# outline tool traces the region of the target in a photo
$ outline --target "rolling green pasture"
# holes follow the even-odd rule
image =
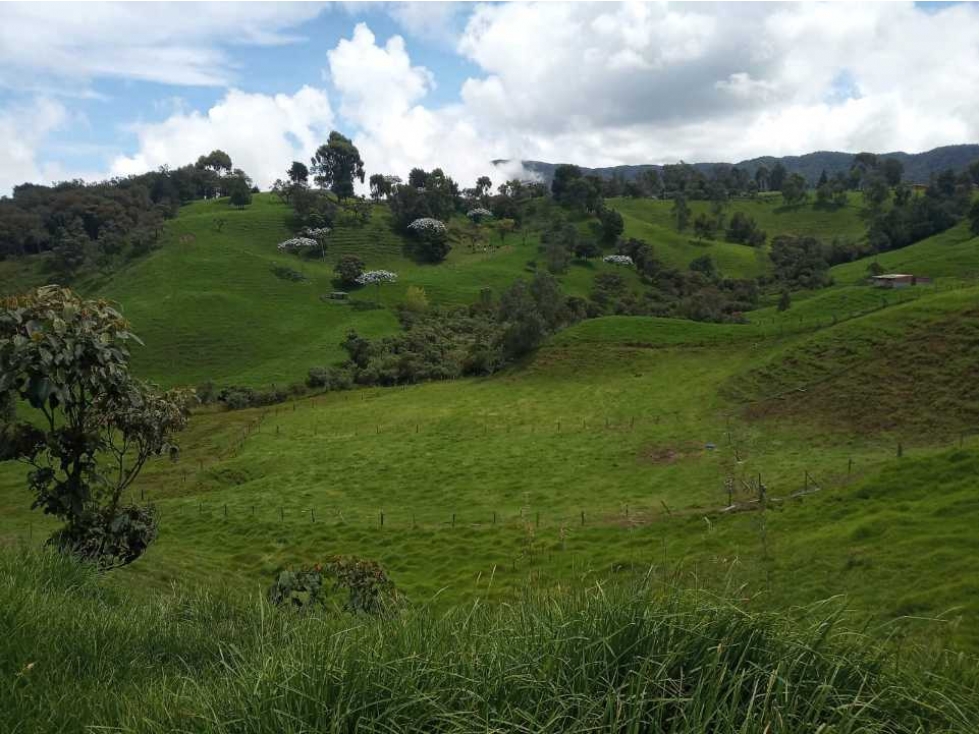
[[[197,412],[183,437],[180,461],[155,461],[133,491],[161,509],[161,535],[145,557],[109,580],[150,595],[175,586],[217,585],[255,592],[265,586],[277,568],[348,552],[380,560],[412,600],[448,606],[474,598],[513,599],[529,585],[554,589],[658,567],[674,569],[688,583],[730,593],[747,606],[785,608],[844,592],[857,612],[885,623],[903,615],[946,615],[947,622],[912,625],[974,651],[979,649],[976,578],[967,569],[977,560],[971,486],[979,440],[961,419],[973,410],[974,392],[954,389],[973,377],[976,288],[886,293],[855,284],[859,262],[834,270],[839,285],[816,293],[795,293],[788,312],[769,306],[748,314],[748,324],[707,324],[666,319],[611,317],[586,321],[555,336],[535,356],[491,378],[323,394],[261,410]],[[436,304],[474,302],[481,288],[504,289],[537,258],[537,237],[515,234],[501,247],[475,253],[459,242],[444,264],[426,267],[410,261],[380,206],[366,227],[336,230],[325,261],[278,254],[274,246],[290,235],[286,207],[259,195],[249,209],[232,212],[223,201],[192,203],[167,228],[164,246],[116,275],[98,291],[119,301],[146,346],[135,351],[136,372],[165,384],[294,382],[311,366],[336,361],[346,329],[377,336],[399,328],[391,308],[411,285],[422,286]],[[616,201],[629,235],[648,239],[661,257],[681,266],[708,250],[728,275],[755,275],[765,269],[765,251],[726,243],[692,244],[668,228],[669,202]],[[822,395],[834,407],[856,393],[867,406],[874,396],[873,370],[846,372],[853,363],[909,348],[926,357],[896,361],[887,406],[898,406],[897,425],[827,420],[811,403]],[[0,541],[41,542],[53,525],[29,509],[23,466],[0,464]],[[856,236],[862,226],[853,205],[832,213],[807,207],[784,211],[772,203],[734,202],[732,207],[758,207],[756,218],[769,232],[794,231],[825,236],[835,221],[840,236]],[[337,257],[348,252],[399,274],[399,284],[381,288],[382,308],[371,308],[374,291],[355,291],[349,304],[323,302]],[[915,245],[916,263],[978,263],[962,230]],[[727,513],[726,480],[733,477],[735,501],[756,499],[759,475],[771,499],[819,487],[804,499],[771,503],[767,512]],[[585,295],[604,264],[574,265],[562,279],[567,293]],[[937,384],[901,409],[896,400],[917,379]],[[269,272],[276,262],[304,271],[308,282],[285,282]],[[775,392],[788,392],[781,411],[753,411],[750,406]],[[922,333],[948,334],[948,338],[921,346]],[[930,427],[904,436],[901,425]]]

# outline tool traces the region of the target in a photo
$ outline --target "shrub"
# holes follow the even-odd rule
[[[365,264],[360,258],[355,255],[346,254],[342,256],[334,268],[334,272],[342,283],[349,286],[358,284],[358,280],[364,271]]]
[[[268,591],[269,602],[277,606],[287,605],[293,608],[301,609],[322,605],[333,606],[335,610],[354,614],[385,615],[395,611],[402,600],[394,584],[381,565],[374,561],[350,556],[334,556],[325,563],[293,571],[281,570]]]
[[[442,262],[451,250],[451,246],[448,242],[448,233],[445,224],[436,218],[427,217],[414,220],[407,229],[415,235],[416,240],[413,252],[419,259],[429,262]]]
[[[349,371],[344,369],[327,367],[314,367],[309,369],[306,381],[306,385],[311,388],[325,388],[332,391],[344,390],[348,389],[352,386],[353,381]]]
[[[406,290],[404,308],[415,313],[421,313],[427,311],[429,306],[429,302],[425,290],[417,286],[411,286]]]

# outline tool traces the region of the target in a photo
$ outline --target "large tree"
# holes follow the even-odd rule
[[[336,131],[332,131],[326,144],[321,145],[313,157],[311,167],[315,181],[320,187],[330,189],[340,200],[354,196],[354,178],[363,182],[365,177],[364,165],[358,150],[351,140]]]
[[[119,312],[104,301],[85,300],[67,289],[48,285],[22,296],[3,299],[0,303],[0,403],[15,398],[34,412],[23,421],[12,420],[1,426],[0,459],[17,459],[31,467],[26,482],[35,498],[32,506],[60,519],[66,524],[48,541],[60,549],[110,567],[131,562],[141,554],[156,535],[156,518],[153,509],[124,504],[124,494],[152,455],[177,451],[171,436],[185,425],[189,394],[174,391],[165,394],[129,376],[127,343],[136,339]]]
[[[288,177],[291,183],[295,184],[304,185],[308,183],[309,170],[307,166],[300,161],[293,161],[293,162],[287,172]]]

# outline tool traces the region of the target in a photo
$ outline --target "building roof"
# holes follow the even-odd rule
[[[916,276],[910,274],[882,274],[880,275],[872,276],[876,279],[895,279],[912,278]]]

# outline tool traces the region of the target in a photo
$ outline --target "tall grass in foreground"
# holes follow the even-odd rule
[[[976,732],[979,728],[979,689],[974,661],[950,657],[892,662],[873,641],[844,628],[839,614],[823,606],[808,610],[801,621],[770,614],[751,614],[701,596],[637,585],[579,590],[505,606],[472,606],[441,615],[421,608],[389,621],[321,617],[274,611],[260,602],[203,594],[170,594],[148,603],[104,587],[87,569],[49,554],[9,550],[0,553],[0,730],[6,734],[73,731],[298,732],[406,731],[477,732],[824,732]]]

